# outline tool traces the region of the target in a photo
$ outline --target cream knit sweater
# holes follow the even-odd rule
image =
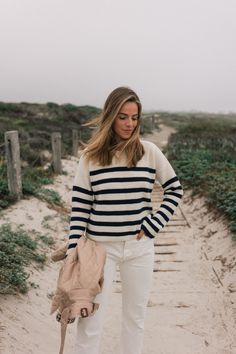
[[[136,167],[127,167],[125,163],[124,157],[116,155],[113,159],[111,166],[100,166],[87,161],[83,153],[80,159],[78,165],[73,187],[72,198],[72,207],[69,238],[69,248],[74,248],[82,234],[86,233],[89,238],[98,241],[123,241],[135,238],[141,229],[144,231],[145,235],[151,238],[155,237],[161,229],[165,226],[172,216],[183,194],[183,190],[179,181],[172,167],[160,149],[153,143],[141,140],[144,147],[145,153],[141,160],[137,163]],[[152,209],[151,196],[155,180],[159,182],[163,189],[163,200],[157,212],[153,213]]]

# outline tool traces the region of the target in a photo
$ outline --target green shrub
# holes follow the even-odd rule
[[[58,104],[57,104],[53,102],[47,102],[46,104],[48,108],[52,108],[53,109],[58,107]]]
[[[18,227],[14,232],[9,224],[5,224],[0,227],[0,293],[13,293],[20,292],[25,293],[28,289],[27,279],[29,278],[29,274],[25,268],[27,266],[33,261],[39,264],[44,264],[47,255],[37,252],[38,245],[38,241],[30,236],[28,232],[24,231],[22,227]]]
[[[60,195],[55,191],[50,189],[42,188],[42,186],[53,183],[52,175],[53,176],[52,168],[45,170],[43,168],[31,167],[27,167],[22,170],[22,187],[23,195],[27,196],[30,195],[34,196],[51,204],[62,205],[62,201]],[[15,197],[9,193],[8,187],[7,176],[7,171],[6,164],[0,161],[0,210],[6,208],[15,201]]]
[[[7,171],[6,164],[2,161],[0,159],[0,210],[9,206],[14,200],[15,199],[13,195],[10,194],[8,188],[7,175]]]
[[[10,103],[0,102],[0,111],[5,113],[6,112],[21,112],[21,109],[19,105],[14,103]]]
[[[42,185],[52,184],[53,182],[52,175],[53,177],[52,169],[48,169],[46,170],[42,168],[38,167],[40,168],[25,167],[22,174],[23,178],[23,181],[27,184],[32,184],[36,187],[38,187]]]
[[[72,104],[65,104],[61,107],[63,107],[65,111],[70,112],[76,112],[78,111],[78,107]]]
[[[35,191],[34,195],[40,199],[45,201],[51,204],[53,204],[57,205],[62,206],[62,203],[63,204],[60,196],[59,193],[53,190],[44,188],[40,188]]]
[[[236,138],[236,123],[231,120],[215,119],[200,119],[190,122],[181,127],[177,133],[171,136],[167,149],[168,156],[185,188],[191,188],[194,194],[200,194],[205,195],[210,205],[215,207],[228,217],[229,221],[229,227],[232,232],[236,233]]]
[[[50,189],[42,188],[42,185],[45,185],[53,183],[53,179],[51,178],[52,174],[52,169],[44,170],[41,168],[31,168],[29,167],[24,170],[22,182],[23,190],[23,194],[26,195],[32,195],[51,204],[62,205],[62,201],[60,196],[58,192],[55,191]]]
[[[55,241],[52,236],[43,235],[39,235],[39,239],[44,243],[47,245],[51,246],[55,244]]]
[[[151,134],[153,132],[151,116],[146,116],[144,115],[141,119],[141,132],[142,136],[144,134]],[[157,120],[156,119],[154,129],[158,129],[159,127]]]

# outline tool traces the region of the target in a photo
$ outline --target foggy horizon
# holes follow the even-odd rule
[[[212,111],[192,109],[179,110],[171,109],[147,109],[143,108],[141,112],[145,114],[158,113],[162,113],[166,112],[173,113],[194,113],[199,114],[203,113],[216,115],[219,114],[228,115],[232,115],[230,114],[236,115],[236,109],[235,111],[231,110],[226,111],[228,110],[223,111],[223,110],[216,111]],[[104,108],[102,106],[100,107],[95,105],[89,104],[83,104],[79,105],[75,103],[71,102],[64,102],[60,103],[52,101],[43,102],[37,101],[39,102],[21,101],[0,101],[0,103],[25,104],[39,104],[45,105],[49,103],[53,103],[59,105],[64,105],[71,104],[76,106],[78,107],[91,106],[100,109]]]
[[[43,104],[50,102],[80,106],[88,105],[102,108],[106,98],[113,89],[119,86],[130,86],[138,95],[142,103],[144,112],[157,111],[182,112],[231,113],[236,111],[235,87],[236,79],[236,23],[235,19],[236,3],[232,0],[181,0],[177,2],[173,0],[121,0],[117,3],[109,0],[101,0],[97,2],[93,0],[43,0],[39,2],[10,0],[0,0],[1,8],[0,15],[1,65],[0,88],[0,102],[19,103],[23,102]]]

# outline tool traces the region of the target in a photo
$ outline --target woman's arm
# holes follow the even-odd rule
[[[158,147],[155,146],[156,175],[156,180],[161,184],[164,193],[162,202],[158,210],[153,216],[149,215],[144,218],[141,228],[147,236],[151,238],[155,237],[160,230],[166,225],[171,218],[175,211],[183,194],[183,190],[179,180],[169,162],[165,156]]]
[[[69,244],[68,249],[76,247],[79,238],[83,235],[86,230],[91,208],[93,203],[93,194],[90,181],[88,164],[83,154],[81,155],[77,168],[76,175],[74,181],[72,193],[72,206],[70,224],[69,240]]]

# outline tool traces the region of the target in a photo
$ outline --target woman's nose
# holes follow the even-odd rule
[[[130,116],[128,119],[127,117],[126,124],[127,126],[131,126],[132,124],[132,119]]]

